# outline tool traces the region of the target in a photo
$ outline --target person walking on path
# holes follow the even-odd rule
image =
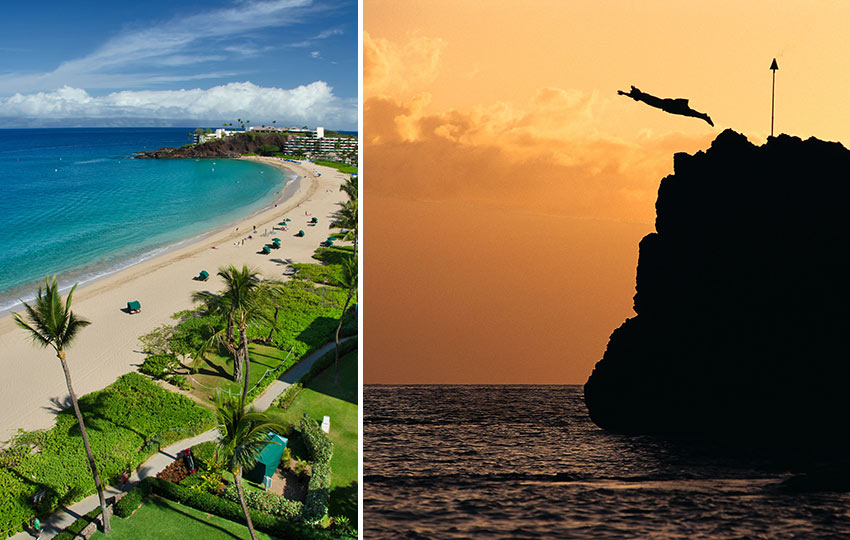
[[[41,533],[41,523],[38,517],[33,517],[30,522],[31,527],[32,531],[32,535],[36,538],[39,538]]]

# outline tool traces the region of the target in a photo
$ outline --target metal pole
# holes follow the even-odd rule
[[[776,70],[778,70],[778,65],[775,58],[774,58],[771,64],[770,69],[773,73],[772,78],[772,89],[771,112],[771,137],[773,137],[774,131],[774,114],[775,92],[775,78]]]
[[[774,113],[775,91],[775,77],[776,71],[772,70],[773,77],[772,78],[772,92],[771,115],[771,138],[774,134]]]

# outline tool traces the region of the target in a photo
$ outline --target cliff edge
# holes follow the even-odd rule
[[[733,130],[725,130],[704,153],[674,155],[674,173],[661,181],[656,204],[656,231],[641,240],[634,301],[635,314],[612,333],[606,350],[585,385],[585,400],[592,419],[598,426],[618,432],[698,435],[790,441],[846,442],[850,437],[845,423],[850,415],[850,173],[850,152],[840,144],[781,135],[758,147]]]
[[[262,153],[262,146],[274,146],[280,150],[289,139],[290,135],[269,133],[240,133],[221,139],[211,140],[202,144],[188,145],[178,148],[166,147],[155,150],[144,151],[136,153],[134,157],[138,159],[170,159],[193,158],[237,158],[249,153]]]

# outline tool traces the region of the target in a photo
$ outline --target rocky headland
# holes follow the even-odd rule
[[[728,129],[715,138],[708,151],[674,155],[674,173],[661,181],[656,204],[656,231],[641,240],[634,301],[635,314],[612,333],[606,351],[585,385],[585,400],[594,423],[606,429],[623,433],[693,435],[726,441],[821,449],[842,447],[850,438],[846,423],[850,415],[850,241],[850,152],[840,144],[780,135],[757,147],[740,134]]]
[[[279,149],[284,147],[285,142],[293,135],[273,133],[239,133],[225,138],[208,141],[202,144],[182,146],[178,148],[166,147],[155,150],[145,151],[136,153],[133,157],[141,159],[169,159],[192,158],[238,158],[245,154],[261,154],[263,146],[273,146]]]

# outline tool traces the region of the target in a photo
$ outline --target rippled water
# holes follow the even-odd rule
[[[850,538],[850,495],[843,493],[791,494],[779,486],[791,474],[781,466],[759,456],[646,436],[623,436],[600,431],[588,418],[580,386],[519,387],[467,386],[365,386],[364,395],[364,539],[547,538],[594,539],[639,538]]]

